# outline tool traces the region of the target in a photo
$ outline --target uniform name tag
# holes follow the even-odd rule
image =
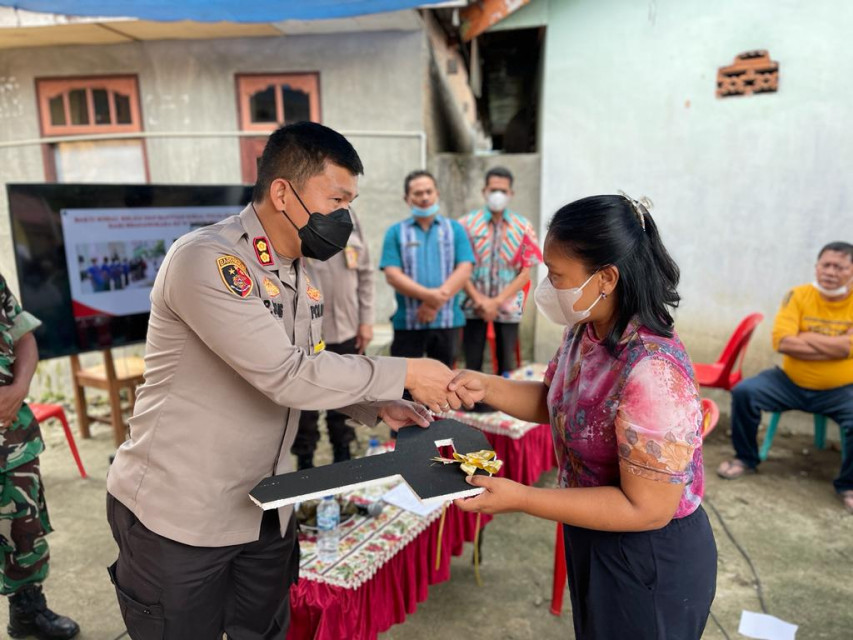
[[[347,268],[352,270],[357,269],[358,265],[358,251],[355,247],[347,246],[345,250],[345,255]]]

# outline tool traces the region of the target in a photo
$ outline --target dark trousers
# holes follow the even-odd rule
[[[298,576],[299,548],[293,517],[286,537],[281,538],[277,510],[271,510],[264,513],[258,541],[223,547],[195,547],[178,543],[148,530],[124,504],[107,494],[107,514],[113,536],[119,547],[119,559],[108,569],[116,590],[121,612],[131,640],[220,640],[224,631],[230,640],[285,640],[290,619],[289,588]]]
[[[842,432],[843,448],[841,470],[834,483],[837,492],[853,489],[853,384],[826,390],[810,390],[797,385],[779,368],[766,370],[739,383],[732,391],[732,441],[737,457],[752,468],[760,463],[757,441],[757,433],[761,418],[761,412],[780,412],[795,410],[824,415],[839,424]]]
[[[313,455],[320,437],[318,425],[319,411],[302,410],[300,417],[298,431],[290,452],[300,457],[309,457]],[[326,421],[330,440],[334,449],[348,448],[350,443],[355,439],[354,429],[346,424],[347,416],[337,411],[329,410],[326,413]],[[338,344],[326,344],[326,349],[331,352],[343,355],[357,353],[356,338],[353,338]]]
[[[452,368],[456,356],[458,328],[449,329],[395,330],[390,350],[390,355],[396,357],[420,358],[425,355],[441,362]]]
[[[494,327],[498,369],[499,374],[513,370],[521,364],[516,361],[516,349],[519,333],[519,324],[493,322]],[[468,319],[463,332],[463,339],[466,368],[477,371],[482,371],[487,332],[487,323],[479,319]]]
[[[700,506],[692,515],[672,521],[661,529],[646,532],[618,533],[597,531],[564,525],[564,538],[575,638],[583,640],[700,640],[715,593],[717,554],[714,537],[706,514]]]

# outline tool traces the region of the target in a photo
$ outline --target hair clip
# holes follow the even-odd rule
[[[640,223],[644,232],[646,227],[645,222],[645,216],[650,215],[649,211],[653,206],[653,202],[647,196],[643,196],[637,201],[621,190],[616,191],[630,203]]]

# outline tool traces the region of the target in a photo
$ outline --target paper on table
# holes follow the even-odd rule
[[[738,632],[743,635],[761,640],[794,640],[798,626],[784,621],[770,615],[765,614],[761,614],[743,610]]]
[[[381,497],[384,501],[397,507],[414,513],[422,517],[424,517],[436,510],[441,508],[443,503],[439,502],[429,504],[425,504],[419,500],[406,483],[402,482]]]

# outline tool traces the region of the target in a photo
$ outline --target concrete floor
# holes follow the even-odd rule
[[[799,625],[798,640],[821,639],[848,640],[853,637],[853,581],[849,578],[853,567],[853,516],[846,515],[829,484],[841,461],[837,447],[824,451],[813,451],[809,417],[786,413],[770,457],[759,474],[733,483],[719,480],[712,471],[729,453],[726,415],[706,443],[707,496],[739,544],[746,550],[759,573],[769,613]],[[514,639],[573,638],[567,598],[562,618],[549,614],[554,534],[554,524],[519,515],[503,515],[487,526],[484,536],[483,588],[475,585],[470,549],[452,564],[452,580],[430,588],[430,596],[406,622],[381,635],[388,640],[435,640],[438,633],[460,638]],[[113,442],[108,427],[95,425],[92,439],[78,442],[90,479],[79,478],[58,423],[50,422],[44,428],[48,449],[41,459],[51,517],[56,530],[50,537],[53,561],[45,589],[51,607],[81,623],[81,640],[114,640],[124,629],[105,567],[113,561],[116,551],[104,516],[105,477]],[[717,597],[712,610],[730,638],[741,638],[736,629],[742,609],[761,612],[752,574],[747,563],[723,529],[712,508],[706,506],[717,537],[720,558]],[[703,637],[716,640],[726,637],[711,620]],[[0,637],[4,636],[8,610],[0,606]],[[328,460],[328,443],[322,441],[317,462]],[[359,447],[364,448],[371,431],[359,430]],[[727,412],[727,396],[711,394]],[[830,425],[830,437],[837,440],[837,427]],[[553,483],[552,472],[540,482]]]

